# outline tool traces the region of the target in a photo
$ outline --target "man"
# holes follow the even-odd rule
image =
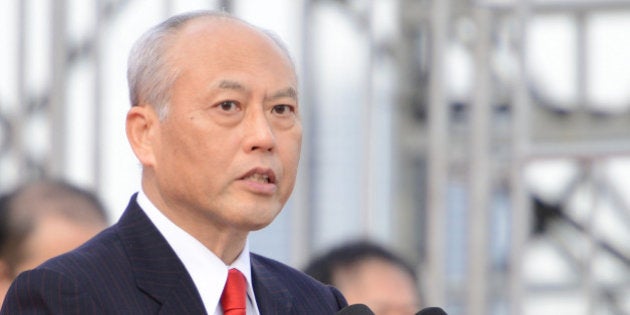
[[[48,259],[71,250],[77,247],[108,226],[105,209],[97,198],[91,193],[62,181],[52,180],[38,180],[20,187],[0,197],[0,302],[2,301],[12,281],[20,272],[34,268]]]
[[[350,304],[361,303],[367,305],[378,315],[415,314],[420,308],[417,280],[413,269],[397,255],[383,247],[369,241],[359,241],[346,243],[334,248],[320,256],[313,259],[305,269],[306,273],[325,283],[333,285],[339,289]]]
[[[172,17],[149,31],[138,40],[130,55],[128,73],[132,106],[126,120],[127,137],[136,156],[142,164],[142,190],[134,196],[119,222],[78,249],[19,276],[8,293],[1,313],[118,314],[223,314],[223,305],[246,294],[241,308],[247,308],[247,314],[333,314],[347,303],[336,289],[324,285],[296,270],[275,261],[248,252],[247,233],[269,225],[284,205],[293,188],[299,159],[302,133],[299,111],[296,74],[288,54],[274,37],[242,21],[224,14],[203,11]]]

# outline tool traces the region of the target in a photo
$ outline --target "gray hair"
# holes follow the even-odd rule
[[[160,119],[164,119],[168,113],[168,106],[170,99],[170,89],[179,74],[179,70],[170,64],[167,52],[171,45],[172,39],[187,22],[200,17],[232,19],[253,27],[267,35],[285,54],[294,69],[294,63],[286,46],[275,33],[255,26],[243,20],[222,11],[200,10],[185,13],[173,16],[148,30],[136,41],[131,50],[128,60],[127,75],[131,105],[136,106],[144,102],[151,104],[157,112]]]

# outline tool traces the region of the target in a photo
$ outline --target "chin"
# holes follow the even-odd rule
[[[273,218],[269,219],[257,218],[255,219],[251,217],[247,218],[246,218],[242,221],[242,225],[244,229],[251,231],[257,231],[266,227],[272,223],[273,222]]]
[[[250,226],[249,225],[248,230],[252,232],[260,230],[268,226],[271,222],[268,222],[270,223],[257,225]]]
[[[267,209],[265,210],[260,210],[259,208],[255,210],[245,214],[241,221],[246,228],[251,231],[256,231],[264,228],[271,224],[280,212],[280,210],[275,211],[271,211]]]

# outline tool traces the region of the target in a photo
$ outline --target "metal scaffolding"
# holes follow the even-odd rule
[[[551,231],[538,236],[532,234],[535,211],[524,173],[535,162],[560,158],[579,161],[588,176],[583,178],[587,183],[603,179],[601,168],[611,159],[630,155],[630,116],[627,109],[621,113],[600,115],[590,106],[586,92],[589,85],[587,66],[588,55],[587,16],[594,13],[609,10],[630,10],[630,1],[535,1],[493,1],[435,1],[431,17],[445,21],[433,22],[430,72],[433,79],[430,91],[429,112],[427,118],[429,146],[425,148],[429,166],[427,210],[427,277],[431,291],[427,297],[430,303],[459,305],[464,314],[486,314],[503,310],[513,314],[530,314],[532,295],[540,291],[553,296],[552,286],[533,285],[524,272],[534,236],[552,241],[559,235]],[[574,18],[577,35],[576,57],[578,104],[573,111],[558,113],[543,99],[537,98],[526,61],[528,49],[528,28],[533,18],[550,13],[565,14]],[[585,314],[627,313],[628,283],[628,248],[612,248],[625,270],[612,290],[602,283],[594,271],[599,253],[611,244],[600,244],[596,224],[602,191],[600,185],[590,184],[587,189],[590,195],[587,220],[578,225],[586,244],[586,255],[576,258],[564,257],[572,265],[578,264],[578,280],[555,293],[577,292]],[[449,119],[444,118],[449,109],[456,105],[444,99],[442,74],[446,44],[458,40],[453,34],[453,28],[463,15],[474,23],[474,40],[467,44],[475,61],[474,92],[464,109],[466,113],[463,121],[453,116]],[[448,287],[448,275],[443,266],[448,259],[443,254],[450,224],[445,205],[444,187],[450,178],[463,177],[468,180],[467,231],[468,239],[467,280]],[[503,269],[492,265],[489,260],[490,224],[490,194],[507,184],[511,201],[509,264]],[[502,83],[490,80],[494,70],[489,62],[496,44],[492,40],[501,29],[500,19],[512,19],[517,26],[512,35],[512,49],[517,65],[517,76],[513,79],[512,96],[504,105],[495,96]],[[506,114],[512,129],[497,128],[496,118]],[[569,222],[576,223],[569,212],[563,220],[553,223],[560,226]],[[503,307],[501,291],[509,287],[510,291]],[[465,155],[457,152],[462,149],[452,145],[464,145]],[[495,283],[497,279],[507,279],[507,283]],[[618,210],[628,214],[627,206]],[[573,247],[577,245],[569,243],[563,246]],[[462,295],[460,288],[467,287]],[[466,132],[457,132],[462,127]]]

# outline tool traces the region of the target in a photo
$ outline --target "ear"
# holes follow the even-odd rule
[[[156,147],[159,124],[159,120],[152,106],[144,104],[142,105],[132,106],[128,112],[126,118],[126,134],[129,142],[134,153],[143,166],[153,167],[156,164],[154,151]]]

